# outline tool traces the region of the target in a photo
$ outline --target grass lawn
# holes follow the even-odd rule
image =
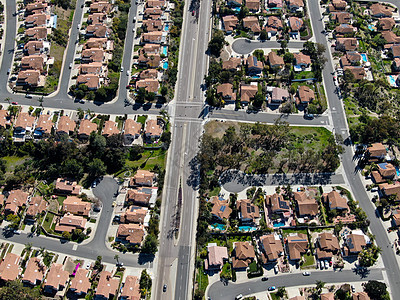
[[[230,262],[229,264],[228,262],[224,264],[222,269],[220,277],[225,278],[232,278],[232,272]]]
[[[219,192],[220,194],[221,188],[222,187],[217,186],[219,187],[215,187],[212,191],[210,191],[209,195],[210,197],[214,196],[218,196]]]
[[[301,230],[287,229],[282,229],[282,233],[284,237],[285,235],[285,237],[289,235],[291,233],[300,233],[307,234],[307,230],[303,229],[305,230]]]
[[[60,206],[64,204],[63,203],[66,198],[65,196],[59,196],[58,195],[57,200]]]
[[[198,289],[204,291],[205,291],[208,285],[208,277],[204,272],[203,266],[199,268],[198,269],[197,276],[196,280],[198,284]]]
[[[51,225],[53,221],[55,215],[50,213],[48,213],[45,218],[45,219],[43,223],[43,227],[48,233],[51,229]]]
[[[270,293],[271,299],[274,300],[280,300],[281,298],[277,295],[276,291],[275,293]]]
[[[249,272],[257,272],[258,268],[257,270],[257,264],[254,260],[251,264],[250,262],[249,268]]]
[[[300,71],[302,72],[295,73],[295,75],[294,79],[299,79],[314,78],[314,73],[311,71]]]
[[[143,116],[138,116],[137,118],[137,122],[143,124],[144,126],[147,119],[147,116],[145,115],[141,115]]]
[[[16,166],[23,164],[24,162],[28,157],[28,156],[19,157],[17,156],[7,156],[0,158],[3,159],[7,162],[7,172],[13,172]]]
[[[208,239],[208,243],[216,243],[218,247],[219,246],[226,246],[226,242],[225,238],[221,237],[222,238],[217,238],[215,237],[211,239]]]
[[[301,266],[301,269],[308,269],[315,264],[315,259],[313,255],[309,254],[303,256],[304,260],[304,262]]]
[[[142,157],[139,160],[135,161],[126,160],[126,166],[129,168],[138,168],[146,170],[150,170],[156,165],[160,165],[163,169],[165,166],[166,151],[161,149],[156,149],[158,150],[146,150],[142,153]]]
[[[326,129],[322,127],[300,127],[294,126],[289,128],[291,128],[291,132],[297,136],[297,143],[299,147],[301,143],[306,145],[303,146],[315,149],[319,148],[319,149],[323,150],[326,144],[328,144],[328,140],[332,133]]]

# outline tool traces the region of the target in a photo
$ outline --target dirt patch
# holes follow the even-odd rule
[[[240,126],[238,122],[234,122],[226,121],[222,122],[218,121],[209,121],[205,126],[205,134],[211,135],[212,137],[216,137],[221,138],[224,134],[228,127],[233,126],[234,126],[236,130],[240,130]]]

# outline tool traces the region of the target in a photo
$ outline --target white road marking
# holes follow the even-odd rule
[[[78,247],[77,243],[76,245],[75,243],[72,248],[72,250],[76,251]]]

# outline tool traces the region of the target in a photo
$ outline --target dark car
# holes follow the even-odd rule
[[[274,286],[270,286],[272,287],[268,287],[268,291],[273,291],[277,288]]]
[[[261,280],[263,281],[267,281],[269,279],[266,277],[262,277]]]
[[[167,288],[167,285],[165,283],[163,287],[163,292],[166,292]]]
[[[304,117],[305,119],[309,119],[310,120],[314,119],[314,115],[312,114],[305,114]]]

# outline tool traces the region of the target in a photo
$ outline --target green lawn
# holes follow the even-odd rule
[[[220,275],[221,278],[226,278],[230,280],[232,277],[232,271],[230,263],[229,264],[228,262],[224,264]]]
[[[146,170],[150,170],[156,165],[160,165],[162,168],[165,165],[166,151],[161,149],[156,149],[158,150],[145,150],[142,154],[142,156],[139,160],[135,161],[126,160],[126,167],[131,168],[138,168]]]
[[[46,216],[42,226],[43,226],[43,227],[48,233],[51,229],[51,225],[53,221],[55,215],[50,213],[49,212]]]
[[[219,192],[220,194],[221,188],[222,187],[217,186],[219,187],[215,187],[212,191],[210,191],[209,195],[210,197],[214,196],[218,196]]]
[[[24,161],[29,157],[27,156],[20,157],[16,156],[7,156],[0,158],[3,159],[7,162],[7,172],[12,172],[15,168],[15,167],[24,163]]]
[[[301,266],[301,269],[307,269],[314,265],[315,264],[315,260],[313,255],[309,254],[303,256],[304,260],[304,262]]]
[[[307,230],[304,229],[304,230],[287,229],[286,229],[282,229],[282,234],[286,237],[288,234],[293,233],[300,233],[307,234]]]
[[[198,289],[204,291],[205,291],[208,285],[208,277],[204,272],[203,266],[199,268],[198,269],[196,280],[198,284]]]
[[[137,118],[137,122],[142,124],[144,125],[147,119],[147,115],[141,115],[143,116],[138,116]]]
[[[280,300],[281,298],[277,295],[276,291],[275,293],[270,293],[270,295],[272,299],[273,300]]]
[[[58,195],[57,200],[60,206],[62,206],[64,201],[66,198],[65,196],[59,196]]]
[[[257,269],[257,264],[254,260],[251,264],[250,262],[249,268],[249,272],[257,272],[258,268]]]

